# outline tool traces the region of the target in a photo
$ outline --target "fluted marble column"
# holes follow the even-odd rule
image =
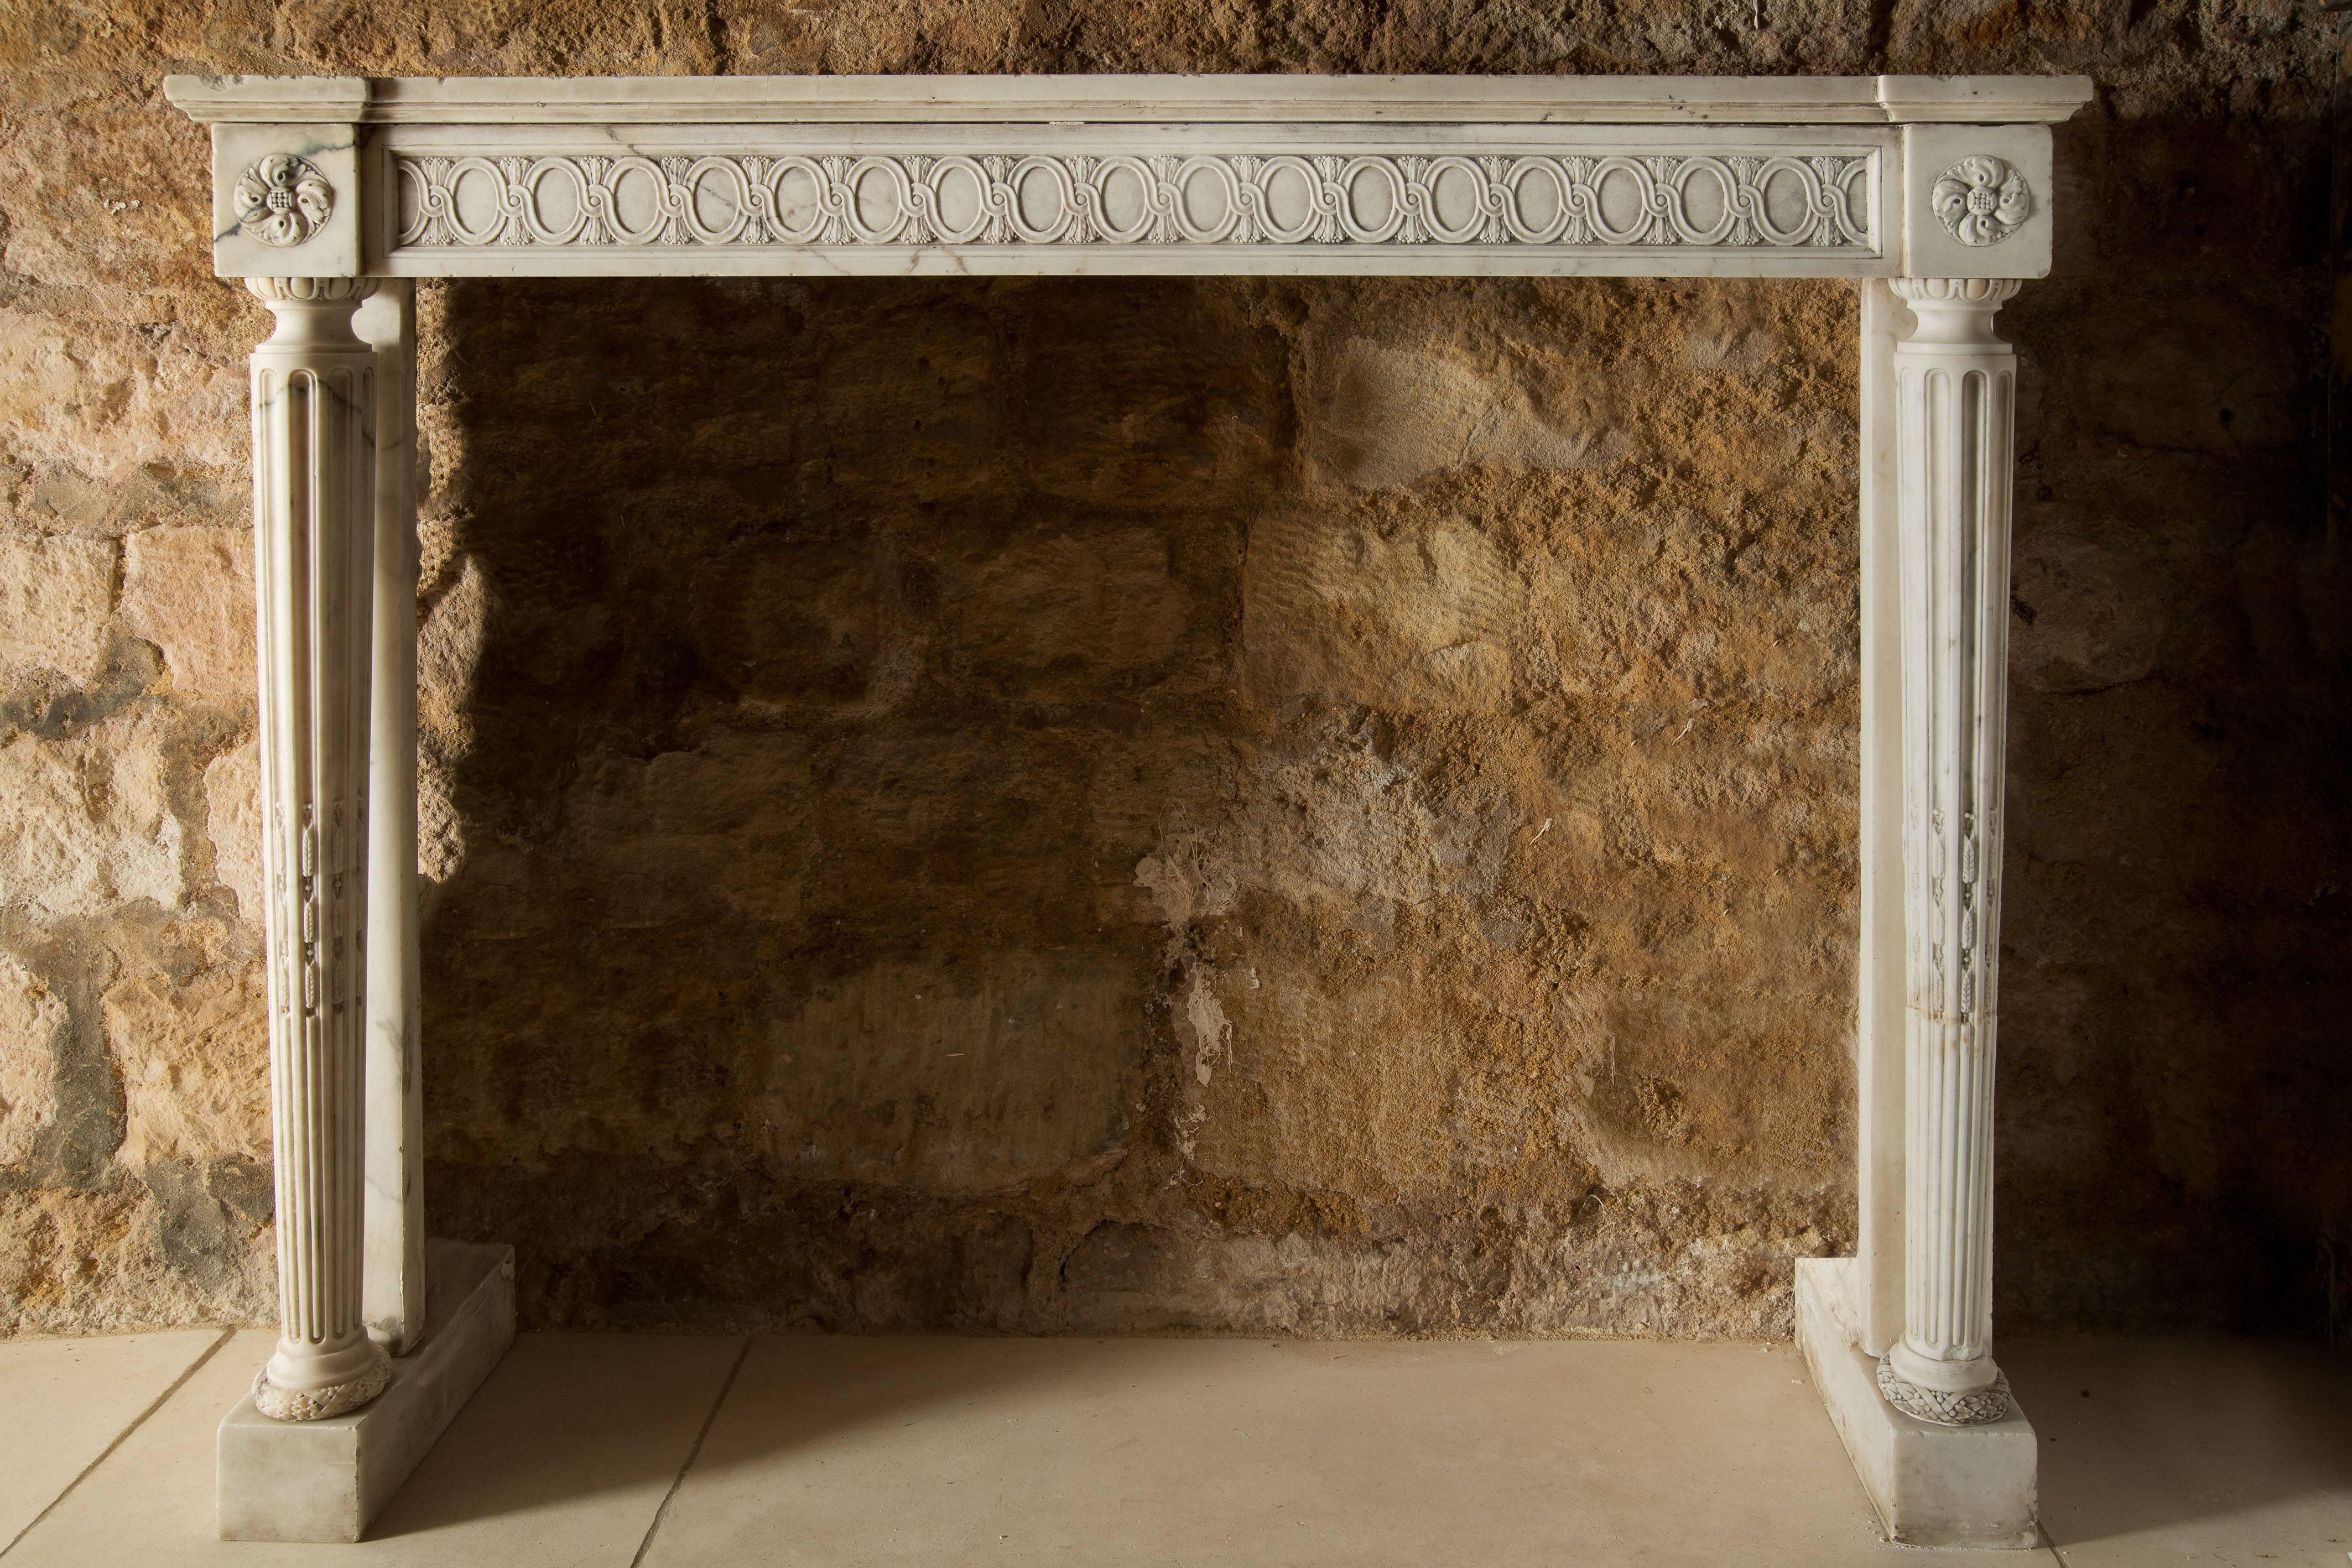
[[[1904,854],[1906,1030],[1904,1333],[1879,1365],[1880,1389],[1904,1413],[1950,1426],[2000,1420],[2011,1405],[1991,1350],[1993,1103],[2015,354],[1993,334],[1993,315],[2019,287],[2013,280],[1905,278],[1893,283],[1918,325],[1895,350],[1902,618]]]
[[[364,278],[250,278],[247,284],[275,315],[275,331],[251,356],[261,748],[273,1140],[280,1339],[253,1389],[257,1408],[278,1420],[318,1420],[363,1405],[385,1387],[389,1364],[367,1333],[362,1316],[367,824],[374,495],[375,351],[352,332],[353,311],[376,286]]]

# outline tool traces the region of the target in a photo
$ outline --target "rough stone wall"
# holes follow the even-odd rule
[[[1855,691],[1853,302],[1845,285],[1638,282],[894,282],[435,285],[423,290],[427,564],[420,616],[425,789],[428,1198],[443,1231],[518,1242],[530,1322],[1093,1332],[1785,1333],[1790,1258],[1850,1249]],[[0,1333],[269,1315],[268,1194],[256,872],[243,361],[265,313],[205,271],[205,142],[157,92],[166,70],[438,73],[883,70],[2090,71],[2101,100],[2061,133],[2060,271],[2002,314],[2023,353],[2001,1102],[2003,1326],[2318,1326],[2352,1216],[2343,1030],[2347,577],[2321,507],[2329,36],[2283,5],[1392,4],[438,4],[0,5]]]

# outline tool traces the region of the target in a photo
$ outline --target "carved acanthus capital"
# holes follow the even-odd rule
[[[377,279],[366,277],[254,277],[244,279],[248,290],[268,306],[275,319],[275,329],[266,346],[282,349],[316,349],[343,350],[359,346],[352,321],[360,304],[376,292]]]
[[[376,293],[377,279],[367,277],[249,277],[244,280],[248,290],[268,304],[357,304]]]
[[[1917,325],[1901,347],[1927,347],[1937,345],[1993,346],[2001,342],[1993,330],[1993,317],[2001,306],[2015,296],[2021,286],[2019,279],[1996,278],[1898,277],[1889,281],[1892,290],[1910,308]]]
[[[2014,297],[2021,287],[2021,280],[2002,278],[1899,277],[1890,280],[1893,290],[1908,303],[1958,306],[1969,305],[1995,308]]]

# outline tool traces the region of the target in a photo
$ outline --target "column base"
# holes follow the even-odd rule
[[[267,1365],[256,1375],[251,1393],[253,1403],[261,1413],[278,1421],[305,1422],[329,1418],[355,1409],[378,1396],[389,1384],[390,1364],[379,1354],[358,1378],[315,1391],[290,1391],[271,1384]]]
[[[1892,1355],[1878,1362],[1875,1378],[1881,1394],[1893,1407],[1917,1419],[1946,1426],[1984,1425],[2004,1418],[2012,1411],[2013,1404],[2007,1377],[2000,1375],[1991,1385],[1967,1393],[1954,1394],[1921,1386],[1907,1380],[1896,1372]]]
[[[1878,1388],[1877,1361],[1859,1349],[1850,1259],[1799,1260],[1796,1265],[1797,1337],[1832,1420],[1889,1541],[1919,1547],[2032,1548],[2041,1542],[2036,1522],[2038,1438],[2012,1401],[2003,1419],[1969,1426],[1945,1426],[1917,1419],[1889,1406]]]
[[[513,1249],[504,1246],[432,1241],[426,1245],[426,1327],[419,1348],[390,1362],[389,1385],[369,1404],[345,1415],[297,1424],[262,1416],[249,1394],[223,1418],[216,1446],[216,1519],[221,1540],[348,1543],[358,1540],[505,1353],[514,1338]]]

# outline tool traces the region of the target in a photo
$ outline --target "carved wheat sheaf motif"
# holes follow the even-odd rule
[[[1871,248],[1870,157],[1764,152],[1705,155],[1273,154],[1158,155],[587,155],[399,156],[399,247],[743,246],[770,246],[1379,245]]]

